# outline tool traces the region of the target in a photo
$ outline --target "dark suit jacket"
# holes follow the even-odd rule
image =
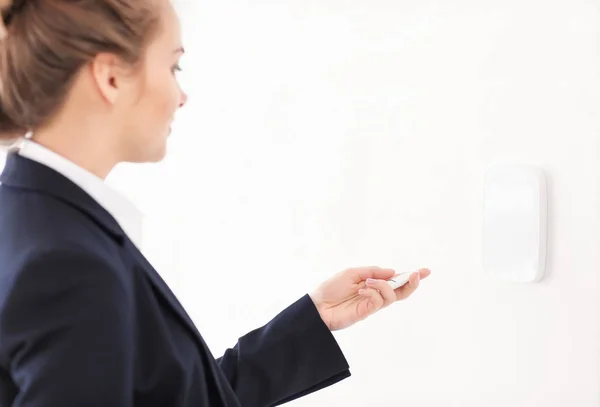
[[[310,298],[305,296],[278,315],[267,325],[244,336],[219,359],[214,358],[191,320],[166,284],[107,212],[78,186],[47,167],[11,152],[1,177],[0,196],[0,406],[39,407],[159,407],[258,407],[278,405],[328,386],[350,376],[348,365],[334,338],[321,319]]]

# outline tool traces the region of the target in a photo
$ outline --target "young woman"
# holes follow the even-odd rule
[[[178,19],[168,0],[0,0],[0,140],[11,144],[0,187],[0,406],[39,407],[154,407],[253,407],[278,405],[330,385],[349,376],[348,365],[330,331],[346,328],[388,305],[411,295],[430,270],[415,271],[407,285],[394,291],[385,281],[395,275],[394,270],[376,267],[350,268],[336,275],[280,313],[269,324],[246,335],[220,358],[214,358],[188,315],[159,275],[137,248],[140,218],[132,205],[102,181],[118,162],[155,162],[163,158],[175,111],[187,102],[175,76],[183,50]]]

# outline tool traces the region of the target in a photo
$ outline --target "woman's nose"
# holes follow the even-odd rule
[[[186,93],[182,91],[180,101],[179,108],[181,108],[186,104],[188,97]]]

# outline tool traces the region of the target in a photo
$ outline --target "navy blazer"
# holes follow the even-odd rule
[[[0,180],[0,361],[0,406],[37,407],[257,407],[276,406],[336,383],[350,375],[347,363],[334,338],[320,317],[310,298],[305,295],[263,327],[244,336],[220,358],[215,359],[193,323],[164,281],[129,239],[113,217],[79,187],[52,169],[11,152]]]

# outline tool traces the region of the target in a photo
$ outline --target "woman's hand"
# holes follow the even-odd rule
[[[386,307],[397,301],[408,298],[418,287],[420,280],[430,275],[430,270],[422,269],[412,274],[408,283],[394,291],[386,281],[398,274],[392,269],[386,269],[374,266],[370,267],[352,268],[342,271],[320,285],[314,293],[310,295],[322,319],[331,331],[344,329]]]

